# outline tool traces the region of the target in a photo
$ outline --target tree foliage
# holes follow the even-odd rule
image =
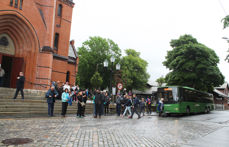
[[[140,57],[140,53],[132,49],[128,49],[124,51],[127,55],[122,58],[121,64],[122,78],[124,85],[127,89],[128,90],[136,89],[139,90],[143,90],[145,87],[146,83],[147,83],[149,78],[149,74],[147,72],[147,67],[148,63]]]
[[[103,67],[103,63],[106,59],[110,62],[110,58],[112,56],[116,57],[116,62],[120,61],[121,51],[117,44],[113,42],[113,41],[109,39],[105,39],[101,37],[90,37],[89,40],[85,41],[82,46],[83,47],[80,47],[78,52],[79,58],[79,69],[78,73],[80,78],[80,86],[86,88],[92,88],[92,86],[90,80],[95,72],[98,71],[101,75],[102,79],[104,79],[101,88],[106,88],[109,84],[109,76],[110,72]],[[109,69],[111,65],[111,64],[112,63],[109,63]]]
[[[169,43],[173,49],[167,52],[166,60],[163,62],[164,66],[165,66],[171,70],[171,72],[167,74],[165,80],[168,85],[180,85],[192,87],[199,90],[206,91],[212,91],[214,87],[221,85],[224,81],[224,77],[220,71],[217,65],[219,63],[219,59],[215,52],[211,49],[200,43],[194,38],[190,35],[184,35],[177,39],[173,40]]]
[[[225,28],[229,27],[229,15],[228,15],[222,19],[223,25],[224,30]]]
[[[165,84],[165,78],[162,76],[155,81],[157,82],[159,87],[161,87],[164,82]]]
[[[91,79],[90,78],[90,82],[92,86],[92,87],[97,89],[100,88],[101,84],[102,86],[103,80],[101,76],[100,76],[99,72],[95,72]]]
[[[226,17],[222,19],[223,25],[224,30],[225,28],[229,27],[229,15],[226,16]],[[229,54],[227,55],[225,60],[229,62]],[[228,53],[229,51],[229,50],[227,51]],[[227,41],[228,41],[228,40],[227,39]]]

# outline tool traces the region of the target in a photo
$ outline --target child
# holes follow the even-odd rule
[[[140,116],[142,112],[143,114],[144,117],[145,108],[146,102],[145,104],[145,99],[143,97],[140,103]]]

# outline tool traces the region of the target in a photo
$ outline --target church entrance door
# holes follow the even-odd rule
[[[24,72],[24,60],[25,59],[16,57],[8,56],[2,56],[2,67],[5,71],[4,82],[3,87],[17,88],[16,87],[16,85],[17,77],[21,71]]]

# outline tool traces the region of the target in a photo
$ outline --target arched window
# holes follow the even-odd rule
[[[69,82],[70,78],[70,73],[71,72],[67,71],[66,76],[66,82]]]
[[[20,8],[22,11],[23,0],[20,0],[19,10]]]
[[[59,3],[58,10],[58,16],[62,16],[62,10],[63,6],[60,4]]]
[[[18,0],[15,0],[15,8],[19,7],[18,6]]]
[[[59,33],[55,33],[54,44],[54,49],[58,49],[59,35]]]

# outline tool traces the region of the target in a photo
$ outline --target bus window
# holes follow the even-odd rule
[[[165,104],[174,103],[178,102],[178,90],[175,86],[174,88],[164,88],[158,89],[158,100],[159,102],[160,98],[164,98],[164,102]]]

